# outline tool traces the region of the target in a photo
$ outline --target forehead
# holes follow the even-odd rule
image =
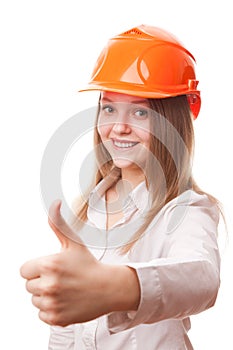
[[[129,94],[124,94],[113,92],[102,91],[101,94],[101,100],[106,100],[112,102],[119,102],[136,103],[134,104],[143,103],[147,103],[148,105],[148,101],[147,99],[136,96],[128,95]]]

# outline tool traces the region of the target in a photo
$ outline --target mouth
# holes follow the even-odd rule
[[[118,149],[130,149],[137,145],[139,142],[126,141],[112,140],[114,146]]]

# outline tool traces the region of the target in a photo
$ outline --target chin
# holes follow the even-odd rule
[[[135,169],[139,167],[139,166],[132,161],[125,159],[113,159],[113,162],[115,166],[121,169],[125,169],[130,168],[128,169],[132,168],[131,169],[135,168]]]

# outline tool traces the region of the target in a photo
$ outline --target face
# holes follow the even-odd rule
[[[143,169],[148,154],[150,138],[150,108],[148,100],[139,97],[111,92],[101,92],[100,109],[97,128],[102,141],[112,158],[115,165],[116,166],[122,169],[127,168],[139,168]]]

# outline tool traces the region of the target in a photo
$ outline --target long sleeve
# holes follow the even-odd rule
[[[74,325],[69,325],[71,326],[64,327],[54,326],[50,327],[50,336],[48,350],[73,350],[75,349],[74,344]]]
[[[200,312],[210,307],[215,303],[220,283],[220,261],[217,242],[217,228],[219,216],[217,206],[210,202],[207,196],[196,195],[196,197],[192,204],[179,203],[179,205],[169,206],[164,212],[163,217],[158,229],[155,224],[151,232],[143,237],[144,241],[144,249],[148,251],[152,251],[150,260],[141,260],[126,264],[136,270],[140,285],[141,293],[140,303],[137,311],[133,312],[114,312],[108,316],[108,324],[110,332],[115,333],[135,326],[141,324],[149,324],[168,319],[183,319],[189,316]],[[153,246],[156,253],[159,245],[160,247],[160,256],[153,258]],[[173,221],[178,217],[180,218],[177,223]],[[140,253],[143,257],[142,249]]]

